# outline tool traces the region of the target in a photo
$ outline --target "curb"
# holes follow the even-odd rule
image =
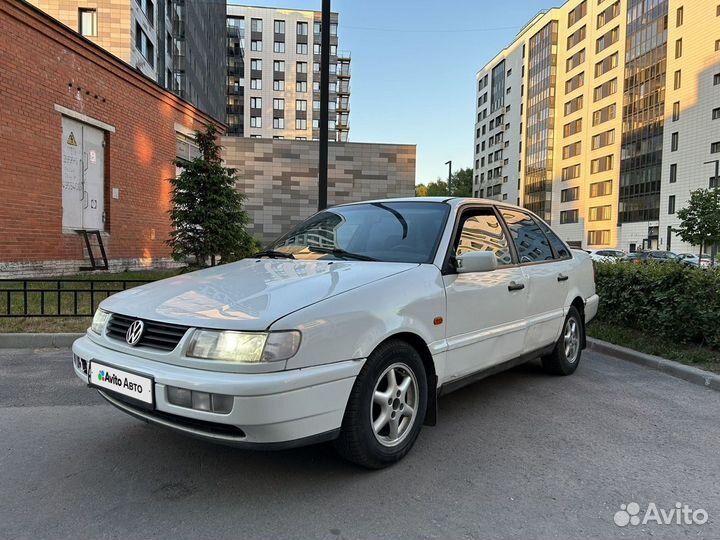
[[[0,349],[28,349],[51,348],[69,348],[75,340],[83,336],[85,333],[0,333]]]
[[[640,352],[604,341],[588,337],[587,341],[589,349],[660,371],[672,376],[716,391],[720,391],[720,375],[660,357]]]

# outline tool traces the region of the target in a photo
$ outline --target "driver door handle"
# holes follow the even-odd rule
[[[561,273],[557,275],[557,281],[560,282],[565,281],[569,279],[569,276],[568,276]]]
[[[511,281],[508,285],[508,291],[512,291],[521,290],[525,287],[524,283],[520,283],[513,281]]]

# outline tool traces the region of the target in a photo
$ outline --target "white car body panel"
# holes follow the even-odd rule
[[[457,274],[443,270],[458,214],[469,205],[516,207],[486,200],[427,198],[422,202],[448,204],[451,209],[432,262],[424,264],[323,259],[250,259],[161,281],[111,296],[101,304],[101,309],[137,318],[187,326],[189,330],[171,353],[132,345],[91,331],[73,345],[75,372],[87,383],[82,360],[99,362],[153,377],[157,411],[186,418],[240,427],[246,433],[241,442],[249,445],[283,443],[338,431],[354,381],[366,360],[381,342],[398,335],[410,336],[426,347],[425,359],[433,364],[438,388],[552,346],[559,336],[569,308],[578,298],[583,302],[586,323],[596,315],[598,305],[591,258],[586,252],[574,250],[570,259],[503,266],[487,272]],[[298,352],[286,361],[236,364],[191,358],[185,355],[194,328],[252,331],[300,330],[302,339]],[[221,414],[177,406],[167,401],[167,386],[234,396],[231,414]],[[181,425],[172,428],[228,443],[221,435],[209,437]],[[124,404],[106,396],[115,406],[141,417],[143,413],[126,410]],[[524,289],[508,290],[509,283],[523,283]],[[166,420],[145,418],[165,426]]]

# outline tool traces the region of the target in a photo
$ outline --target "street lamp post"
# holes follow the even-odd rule
[[[452,168],[452,161],[450,160],[444,163],[449,166],[448,167],[448,183],[447,181],[448,189],[448,195],[451,196],[452,194],[451,188]]]
[[[323,210],[327,208],[328,177],[328,154],[329,138],[328,134],[329,112],[328,102],[329,98],[330,33],[331,0],[322,0],[321,40],[320,87],[320,109],[319,144],[319,173],[318,196],[318,210]]]

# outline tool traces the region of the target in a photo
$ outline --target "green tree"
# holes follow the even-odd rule
[[[195,140],[199,147],[200,155],[192,161],[176,160],[175,165],[183,171],[172,180],[172,207],[169,213],[174,230],[167,242],[172,249],[173,259],[184,260],[190,256],[194,256],[198,265],[215,264],[218,256],[223,263],[249,256],[256,248],[254,241],[244,229],[249,219],[242,205],[246,196],[235,189],[236,169],[223,167],[220,153],[221,149],[216,140],[217,132],[215,125],[209,125],[205,132],[196,132]]]
[[[427,186],[424,184],[420,184],[415,187],[415,196],[418,197],[424,197],[428,196],[427,194],[428,190]]]
[[[700,189],[691,192],[687,206],[677,211],[677,216],[681,222],[676,231],[683,241],[699,247],[701,254],[703,251],[703,247],[712,246],[720,242],[720,194],[718,188],[712,190]]]
[[[452,195],[459,197],[471,197],[473,192],[473,170],[470,168],[463,168],[454,172],[452,176]]]

